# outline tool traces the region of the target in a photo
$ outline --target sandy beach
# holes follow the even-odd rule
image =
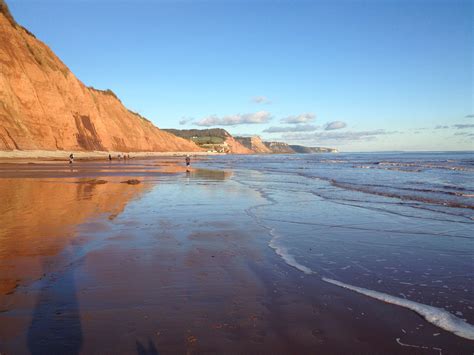
[[[219,155],[219,153],[207,152],[204,151],[200,152],[126,152],[104,151],[65,151],[33,150],[13,150],[9,151],[0,151],[0,163],[5,162],[12,162],[21,163],[29,160],[36,161],[48,161],[52,160],[61,161],[68,161],[70,154],[73,154],[76,160],[107,160],[110,153],[114,160],[117,160],[119,155],[123,157],[123,155],[130,155],[131,158],[142,158],[140,159],[159,157],[176,157],[188,155],[199,156],[206,156]]]
[[[190,169],[186,170],[183,158],[162,157],[144,160],[116,161],[82,161],[71,164],[46,161],[35,164],[0,163],[0,237],[0,350],[1,354],[45,353],[91,354],[100,353],[128,354],[205,353],[388,353],[428,354],[439,353],[468,353],[473,349],[473,343],[427,322],[415,312],[379,301],[323,281],[319,275],[304,273],[285,259],[285,252],[296,250],[297,242],[292,247],[274,246],[275,232],[283,234],[285,227],[275,223],[270,231],[264,221],[277,214],[288,217],[290,209],[302,219],[310,212],[314,215],[305,221],[314,221],[323,215],[315,207],[298,209],[309,200],[299,192],[291,192],[292,204],[276,204],[281,199],[275,189],[283,182],[276,173],[243,170],[236,167],[243,158],[222,159],[216,164],[212,158],[193,159]],[[335,228],[298,225],[291,230],[304,240],[318,231],[328,232]],[[327,245],[321,244],[318,251],[303,247],[311,258],[325,260],[319,253],[328,252]],[[324,262],[321,266],[332,277],[340,276]],[[296,260],[306,263],[307,256],[296,254]],[[270,178],[265,184],[267,191],[255,184]],[[275,205],[268,212],[264,209],[269,203]],[[357,284],[359,275],[351,278]]]

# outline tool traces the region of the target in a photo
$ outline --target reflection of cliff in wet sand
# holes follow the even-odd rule
[[[201,169],[195,169],[191,171],[190,172],[189,176],[196,179],[207,180],[225,180],[229,179],[232,175],[231,171],[220,170],[204,169],[199,168]]]
[[[116,215],[121,212],[129,201],[144,192],[146,185],[131,186],[113,182],[98,184],[92,183],[88,180],[76,180],[66,179],[54,181],[27,179],[2,179],[0,185],[0,193],[2,200],[0,207],[1,222],[0,227],[0,294],[11,292],[19,283],[31,281],[41,276],[45,271],[42,267],[43,259],[54,256],[59,253],[71,242],[75,232],[74,227],[97,215],[105,213]]]

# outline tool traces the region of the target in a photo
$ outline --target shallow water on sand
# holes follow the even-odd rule
[[[220,352],[313,353],[317,350],[328,352],[471,353],[474,343],[456,333],[474,323],[473,167],[471,154],[361,154],[270,156],[225,156],[192,162],[197,169],[187,172],[180,161],[148,160],[123,163],[79,162],[72,167],[56,164],[0,165],[0,352],[13,353],[115,353]],[[425,306],[433,306],[456,317],[453,323],[427,321],[409,307],[381,302],[372,291]],[[122,183],[130,179],[139,179],[138,186]],[[340,285],[363,289],[364,295]],[[337,281],[331,284],[322,279]]]

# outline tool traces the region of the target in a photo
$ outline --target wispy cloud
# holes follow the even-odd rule
[[[193,118],[189,118],[183,117],[179,122],[180,125],[184,125],[190,123],[194,120]]]
[[[373,140],[380,136],[395,134],[400,133],[396,131],[388,131],[381,129],[377,129],[379,130],[363,131],[332,132],[317,132],[304,134],[302,133],[287,134],[282,137],[287,140],[294,141],[304,141],[327,142],[341,142],[360,141],[364,141]]]
[[[273,126],[266,129],[262,132],[269,133],[277,133],[298,132],[311,132],[316,130],[320,128],[319,126],[311,125],[296,125],[292,126],[279,126],[281,127]]]
[[[458,129],[474,128],[474,124],[456,124],[451,127]]]
[[[259,124],[266,123],[270,121],[272,117],[270,113],[266,111],[260,111],[255,113],[239,114],[231,115],[220,117],[213,115],[205,117],[194,123],[195,125],[208,127],[211,126],[234,126],[244,124]]]
[[[474,118],[474,114],[469,114],[464,117],[466,118]]]
[[[336,130],[341,129],[346,127],[347,125],[345,122],[341,121],[334,121],[326,124],[324,129],[327,130]]]
[[[449,129],[449,126],[445,125],[438,125],[434,128],[437,129]]]
[[[252,98],[252,102],[260,104],[270,104],[271,102],[271,101],[268,97],[264,96],[255,96],[253,97]]]
[[[316,119],[316,115],[313,113],[301,113],[303,114],[288,116],[279,120],[283,123],[293,124],[308,123],[313,121]]]
[[[453,134],[455,135],[453,136],[461,136],[465,138],[470,138],[470,139],[474,138],[474,133],[468,132],[458,132]]]

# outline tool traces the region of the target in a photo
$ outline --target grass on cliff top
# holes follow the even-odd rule
[[[0,13],[4,14],[7,19],[9,20],[12,25],[17,26],[17,24],[10,11],[8,7],[8,6],[4,0],[0,0]]]
[[[151,121],[138,113],[133,111],[129,109],[127,109],[130,113],[134,115],[139,117],[141,119],[147,122],[151,123]]]
[[[197,138],[206,138],[215,137],[219,138],[223,141],[231,135],[225,130],[218,128],[212,129],[181,129],[183,130],[177,129],[163,129],[166,131],[175,135],[189,140],[193,140]]]
[[[0,13],[4,15],[7,19],[14,27],[18,27],[23,29],[26,33],[35,38],[37,37],[27,29],[24,27],[18,24],[11,13],[8,6],[4,0],[0,0]]]
[[[206,144],[221,144],[226,140],[221,137],[211,136],[207,137],[195,137],[191,138],[192,141],[199,145]]]
[[[112,90],[108,89],[104,90],[98,89],[92,86],[89,86],[88,88],[94,91],[101,93],[105,95],[111,96],[115,98],[119,101],[121,100],[118,97]]]

